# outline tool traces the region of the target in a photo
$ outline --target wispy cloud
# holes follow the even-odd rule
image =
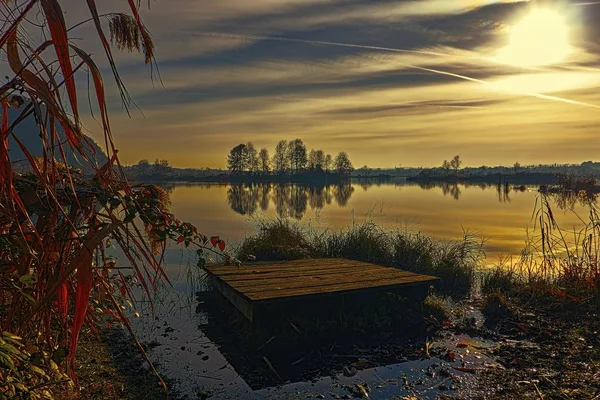
[[[566,162],[593,158],[600,146],[589,140],[600,108],[600,71],[596,69],[600,54],[594,43],[600,32],[590,21],[600,14],[600,8],[592,4],[566,7],[573,30],[574,54],[560,66],[525,68],[497,63],[493,55],[506,41],[507,28],[532,5],[521,1],[447,0],[400,1],[370,0],[259,0],[252,2],[243,0],[207,1],[181,0],[176,3],[160,0],[143,14],[156,42],[163,84],[153,83],[133,54],[118,56],[123,78],[146,117],[134,112],[131,119],[120,110],[116,93],[110,92],[114,131],[124,159],[130,163],[142,158],[167,158],[179,166],[223,166],[226,152],[237,143],[252,140],[259,146],[273,147],[277,140],[302,137],[309,147],[349,151],[356,164],[382,165],[433,165],[459,151],[468,164],[522,163],[552,161],[559,155]],[[122,7],[116,0],[107,0],[103,8]],[[100,57],[99,44],[88,43]],[[95,132],[94,123],[88,118],[87,125]],[[85,25],[78,32],[87,36]],[[76,10],[68,17],[76,21]]]

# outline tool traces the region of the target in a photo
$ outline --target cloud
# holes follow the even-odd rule
[[[596,44],[600,31],[595,22],[600,6],[566,6],[564,13],[572,27],[575,51],[568,61],[558,66],[527,68],[498,64],[492,57],[506,42],[506,31],[514,21],[534,5],[521,1],[461,0],[384,1],[380,0],[224,0],[219,2],[204,0],[159,1],[141,13],[155,40],[162,81],[152,81],[138,54],[119,53],[117,57],[121,75],[145,116],[134,110],[130,119],[121,109],[118,95],[108,75],[106,81],[116,142],[126,163],[145,158],[166,158],[179,166],[223,166],[226,152],[237,143],[248,141],[272,149],[277,140],[301,137],[309,147],[322,148],[331,153],[346,149],[357,165],[434,165],[458,152],[468,164],[523,163],[555,161],[558,154],[567,161],[593,159],[600,149],[591,138],[599,112],[591,107],[600,105],[598,64],[600,49]],[[85,40],[75,41],[90,52],[108,74],[108,69],[90,23],[72,31]],[[69,26],[86,17],[86,13],[77,0],[65,1]],[[127,9],[123,1],[109,0],[99,3],[102,12]],[[100,130],[88,115],[85,124],[98,137]]]

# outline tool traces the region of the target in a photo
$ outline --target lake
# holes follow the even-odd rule
[[[524,245],[528,229],[533,228],[532,213],[539,194],[536,187],[498,188],[494,185],[414,184],[406,182],[391,182],[381,183],[353,182],[342,185],[318,186],[263,184],[176,184],[168,186],[175,214],[182,220],[192,222],[206,235],[218,235],[231,246],[255,231],[257,221],[264,218],[286,217],[320,229],[345,227],[352,223],[371,219],[390,229],[408,229],[422,232],[442,240],[461,238],[464,230],[480,233],[486,240],[487,264],[494,264],[502,257],[518,255]],[[343,395],[343,386],[366,381],[372,388],[371,399],[381,399],[414,394],[402,385],[401,376],[413,381],[424,381],[425,389],[419,392],[419,399],[437,399],[439,379],[423,373],[431,363],[444,364],[440,359],[413,359],[367,369],[352,378],[340,373],[333,377],[326,376],[309,382],[295,381],[275,387],[264,387],[239,371],[243,369],[219,343],[220,334],[214,334],[215,318],[209,310],[214,302],[202,294],[208,288],[203,281],[205,273],[195,266],[195,253],[171,244],[166,252],[165,269],[171,284],[164,284],[154,297],[154,314],[142,300],[138,305],[142,317],[132,319],[133,328],[142,342],[153,343],[148,355],[159,364],[159,371],[175,382],[175,388],[180,394],[189,398],[201,398],[198,393],[209,390],[215,399],[300,399],[333,392]],[[586,217],[585,207],[557,197],[551,199],[555,218],[563,228],[583,225],[576,214]],[[461,339],[451,335],[436,345],[450,348],[472,367],[488,365],[493,361],[482,354],[474,356],[466,349],[455,347]],[[462,374],[461,390],[467,390],[475,384],[472,374]],[[239,318],[235,310],[230,310],[232,318]],[[470,306],[466,312],[474,312]]]
[[[283,217],[298,221],[302,224],[320,229],[343,228],[352,223],[370,219],[389,229],[407,229],[420,232],[444,240],[460,238],[465,230],[479,234],[486,240],[484,247],[487,257],[487,264],[492,264],[507,256],[518,256],[524,245],[527,234],[534,226],[532,215],[539,194],[537,185],[516,188],[493,185],[433,184],[420,185],[404,181],[379,183],[354,181],[343,185],[313,186],[290,184],[176,184],[169,186],[175,214],[182,220],[195,224],[201,232],[209,236],[218,235],[230,245],[240,241],[245,236],[255,232],[257,221],[267,218]],[[570,229],[583,226],[578,216],[586,218],[587,212],[583,206],[553,199],[554,213],[560,227]]]

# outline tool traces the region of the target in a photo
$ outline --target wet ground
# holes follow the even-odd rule
[[[501,368],[489,355],[495,343],[457,332],[474,331],[482,324],[481,315],[472,307],[461,305],[461,314],[451,321],[443,321],[443,326],[400,337],[388,337],[372,342],[345,340],[338,335],[312,350],[298,349],[298,342],[287,343],[282,339],[267,335],[264,341],[254,342],[239,336],[243,331],[222,332],[229,326],[211,316],[212,300],[205,292],[208,288],[202,285],[203,275],[195,266],[169,267],[168,273],[173,286],[162,288],[154,302],[155,310],[154,315],[142,309],[141,317],[132,321],[135,330],[162,374],[170,380],[179,397],[187,399],[207,398],[218,399],[296,399],[313,398],[332,399],[355,398],[387,399],[447,399],[474,398],[481,390],[476,381],[481,372]],[[225,304],[221,310],[233,320],[237,317],[235,309],[227,310]]]

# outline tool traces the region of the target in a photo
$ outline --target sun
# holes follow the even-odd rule
[[[522,67],[534,67],[551,65],[565,61],[574,49],[569,42],[570,36],[570,29],[566,17],[556,10],[545,8],[535,8],[510,28],[508,44],[498,52],[496,58],[499,62]]]

